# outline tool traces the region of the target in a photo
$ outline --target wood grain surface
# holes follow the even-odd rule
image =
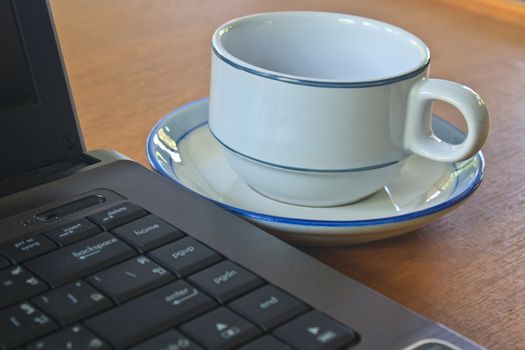
[[[432,54],[431,76],[458,81],[476,89],[485,100],[491,114],[491,132],[483,151],[487,162],[486,176],[480,188],[457,210],[416,232],[384,241],[342,248],[303,248],[306,252],[410,308],[450,327],[490,349],[525,349],[525,37],[525,27],[475,14],[440,2],[411,0],[390,1],[296,0],[222,0],[50,0],[87,149],[106,148],[116,149],[146,166],[145,143],[149,130],[163,115],[180,105],[208,95],[209,81],[210,38],[215,28],[231,18],[258,12],[285,10],[320,10],[355,14],[383,20],[405,28],[420,37],[430,46]],[[434,111],[451,120],[458,120],[456,111],[438,103]]]

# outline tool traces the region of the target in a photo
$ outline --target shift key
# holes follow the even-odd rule
[[[129,246],[120,240],[108,233],[105,232],[100,234],[53,252],[31,260],[24,265],[50,284],[55,287],[78,279],[99,270],[135,256],[136,252]]]

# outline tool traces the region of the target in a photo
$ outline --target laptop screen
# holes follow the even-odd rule
[[[73,163],[82,163],[84,148],[74,109],[54,27],[47,1],[23,0],[0,0],[0,186],[3,179],[11,178],[62,162]]]
[[[11,3],[3,0],[0,4],[0,47],[4,48],[0,57],[0,110],[7,110],[15,108],[38,103],[34,85],[30,73],[24,48],[21,43]]]

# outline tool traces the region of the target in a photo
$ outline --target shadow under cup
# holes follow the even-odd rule
[[[428,48],[420,39],[404,30],[382,22],[350,15],[314,12],[280,12],[247,16],[226,23],[215,32],[212,41],[212,58],[209,124],[211,132],[220,143],[231,166],[246,183],[268,197],[292,204],[311,206],[331,206],[349,203],[363,198],[382,188],[400,169],[404,161],[413,152],[404,145],[406,115],[411,89],[421,81],[426,79],[430,56]],[[430,103],[422,112],[430,122]]]

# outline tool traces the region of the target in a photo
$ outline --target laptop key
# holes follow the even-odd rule
[[[176,277],[168,271],[146,257],[140,256],[130,260],[91,276],[87,280],[94,286],[111,297],[118,302],[121,303],[134,297],[161,286],[176,279]]]
[[[240,350],[291,350],[291,348],[270,335],[266,335],[238,349]]]
[[[230,300],[263,284],[263,280],[250,272],[230,261],[223,261],[207,269],[188,277],[189,281],[202,289],[207,293],[213,296],[222,303],[228,302]]]
[[[9,261],[5,258],[2,256],[0,256],[0,270],[10,266],[11,265]]]
[[[222,257],[214,251],[193,239],[189,237],[186,237],[155,250],[150,253],[150,257],[156,260],[175,273],[180,276],[184,276],[200,270],[222,260]]]
[[[302,302],[270,285],[266,285],[234,301],[228,306],[245,317],[254,322],[264,329],[269,330],[282,323],[307,311],[308,307]]]
[[[234,348],[244,343],[261,334],[261,331],[256,326],[229,310],[223,307],[210,312],[181,326],[180,330],[194,339],[198,339],[206,348],[216,350],[225,350]]]
[[[106,344],[98,337],[94,335],[81,325],[75,325],[68,328],[52,334],[25,347],[25,350],[55,350],[59,349],[84,350],[110,350],[110,347]]]
[[[43,235],[35,235],[35,236],[14,241],[0,248],[0,252],[9,258],[17,263],[21,262],[45,253],[52,250],[56,249],[56,245],[49,239]]]
[[[11,307],[0,312],[0,349],[11,348],[18,346],[49,333],[58,328],[57,324],[46,315],[29,303],[25,302]]]
[[[203,348],[199,346],[194,342],[190,339],[185,336],[174,330],[169,330],[145,342],[128,349],[131,350],[203,350]]]
[[[306,350],[335,350],[350,345],[356,341],[357,337],[353,331],[325,315],[319,312],[314,310],[303,315],[278,328],[274,331],[274,335],[295,348]]]
[[[148,215],[139,219],[115,228],[111,232],[120,238],[132,245],[136,248],[143,252],[147,251],[183,237],[184,233],[175,227],[167,223],[156,216],[152,215]]]
[[[27,267],[54,287],[76,280],[84,276],[112,265],[132,257],[137,254],[132,248],[115,237],[105,232],[87,239],[65,247],[59,250],[42,256],[29,261],[24,265]]]
[[[83,281],[77,281],[32,299],[32,301],[35,305],[43,310],[63,325],[67,325],[111,307],[113,304],[108,298]]]
[[[101,232],[103,231],[97,226],[88,220],[83,218],[52,229],[44,233],[62,247],[89,237]]]
[[[215,307],[216,303],[209,297],[184,281],[176,281],[136,299],[87,320],[85,325],[106,340],[113,346],[119,349],[129,346],[150,336],[177,325],[203,313]]]
[[[40,280],[21,266],[15,266],[0,272],[0,309],[12,304],[19,302],[38,294],[47,291],[48,287]]]
[[[144,209],[134,204],[130,203],[123,203],[105,210],[99,212],[88,217],[92,221],[107,230],[109,230],[113,228],[127,223],[131,221],[139,218],[144,216],[148,214]]]

